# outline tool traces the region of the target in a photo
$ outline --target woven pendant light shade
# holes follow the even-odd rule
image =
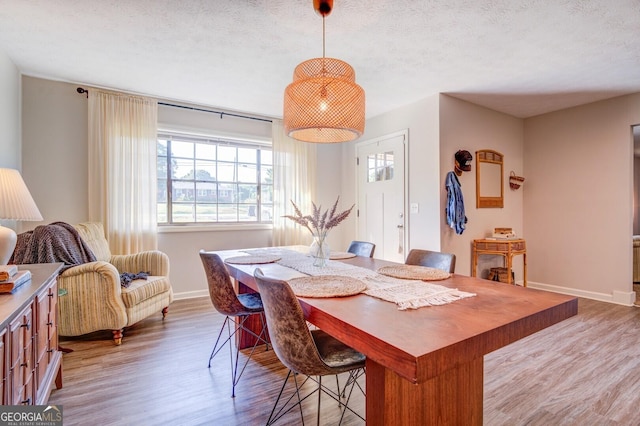
[[[286,134],[295,139],[306,142],[325,143],[347,142],[358,138],[363,134],[365,122],[365,98],[364,91],[355,81],[355,70],[346,62],[325,56],[325,17],[331,13],[333,6],[333,0],[312,0],[314,10],[323,18],[323,56],[300,63],[294,70],[293,81],[285,90],[284,99],[283,124]]]
[[[300,63],[294,70],[293,82],[285,89],[283,118],[285,131],[289,136],[300,141],[322,143],[330,143],[351,141],[361,136],[364,131],[365,115],[365,91],[355,83],[355,73],[352,67],[344,61],[332,58],[316,58]]]

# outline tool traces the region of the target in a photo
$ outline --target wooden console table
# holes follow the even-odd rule
[[[62,354],[58,349],[57,318],[57,301],[58,295],[57,276],[64,263],[18,265],[20,270],[31,270],[31,280],[14,289],[11,293],[0,294],[0,405],[45,405],[53,387],[62,388]]]
[[[514,255],[523,255],[523,261],[524,276],[523,283],[525,288],[527,285],[527,273],[526,250],[526,244],[524,239],[478,239],[473,240],[472,253],[472,268],[471,275],[475,278],[479,255],[499,255],[504,257],[504,265],[507,269],[507,279],[509,284],[515,284],[512,280],[512,260]]]

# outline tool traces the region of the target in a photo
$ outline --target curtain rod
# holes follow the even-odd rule
[[[226,115],[233,117],[248,119],[259,121],[268,122],[272,123],[272,120],[263,118],[254,117],[231,113],[220,111],[211,110],[200,108],[188,106],[174,104],[163,102],[158,101],[158,105],[167,106],[177,108],[187,109],[197,111],[211,113],[220,115],[221,120],[225,114]],[[88,90],[81,87],[79,87],[76,89],[79,94],[85,94],[88,99]]]
[[[162,102],[158,102],[158,105],[168,106],[170,107],[186,109],[216,114],[219,114],[221,119],[225,115],[240,118],[255,120],[257,121],[272,122],[272,120],[263,118],[254,117],[231,113],[219,111],[205,109],[194,107],[173,104]]]

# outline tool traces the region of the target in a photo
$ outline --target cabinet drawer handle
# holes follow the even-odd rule
[[[30,322],[26,322],[28,323],[21,324],[21,327],[26,327],[27,330],[30,330],[31,325]]]
[[[20,402],[24,405],[30,405],[31,403],[31,397],[30,397],[25,400],[24,400]]]
[[[53,322],[49,322],[45,325],[49,326],[53,326]]]

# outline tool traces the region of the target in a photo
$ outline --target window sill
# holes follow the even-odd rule
[[[201,232],[215,232],[238,231],[273,230],[273,225],[269,223],[249,223],[245,224],[237,223],[232,224],[219,224],[197,225],[180,225],[158,226],[158,233],[178,233]]]

